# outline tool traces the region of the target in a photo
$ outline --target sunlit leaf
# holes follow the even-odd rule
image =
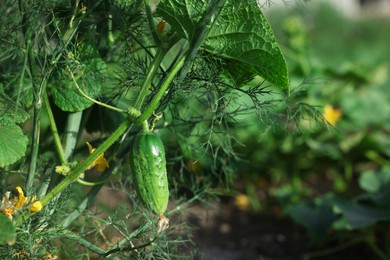
[[[0,125],[0,168],[13,163],[25,155],[26,149],[27,149],[28,139],[23,133],[20,127],[14,124],[10,125]]]
[[[248,67],[249,71],[253,72],[279,87],[288,88],[289,84],[286,63],[277,43],[273,32],[267,20],[262,13],[260,8],[256,3],[256,1],[248,0],[239,1],[229,0],[224,7],[219,17],[209,33],[204,45],[204,48],[211,53],[243,64]]]
[[[252,73],[262,77],[277,86],[283,88],[289,88],[289,83],[286,63],[277,43],[273,32],[266,18],[262,13],[260,8],[255,0],[245,0],[241,1],[227,0],[220,15],[215,22],[210,31],[202,47],[208,52],[221,58],[234,61],[247,71],[250,75]],[[195,33],[200,19],[204,13],[209,1],[201,0],[162,0],[159,5],[157,11],[182,37],[191,40]],[[234,72],[232,76],[237,75]]]

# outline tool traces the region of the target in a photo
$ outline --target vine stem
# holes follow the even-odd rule
[[[33,50],[32,35],[31,29],[28,25],[28,16],[26,10],[25,2],[21,0],[18,0],[19,11],[22,16],[21,24],[24,40],[25,41],[26,55],[25,60],[28,64],[30,72],[33,89],[33,102],[34,106],[33,111],[33,126],[31,146],[30,161],[28,168],[26,183],[26,194],[29,195],[31,194],[35,177],[35,171],[36,171],[39,148],[40,126],[40,116],[42,103],[40,93],[42,89],[43,85],[37,86],[36,79],[39,76],[35,62],[35,58]]]
[[[161,98],[163,97],[166,91],[178,72],[182,67],[186,58],[186,55],[183,55],[174,66],[161,86],[158,91],[153,98],[148,106],[144,111],[137,119],[136,123],[139,124],[146,120],[151,116],[153,112],[157,107]]]
[[[60,161],[63,164],[67,164],[67,159],[64,152],[56,125],[54,117],[49,101],[48,97],[46,92],[44,92],[43,97],[45,105],[49,120],[52,133],[54,140],[55,145],[57,150]]]
[[[226,2],[226,0],[215,0],[211,1],[206,11],[204,16],[202,18],[198,23],[195,30],[194,36],[190,43],[189,53],[186,55],[186,59],[184,63],[183,67],[178,76],[180,82],[182,81],[186,75],[188,70],[196,56],[200,48],[213,25],[220,13],[222,9]]]
[[[42,205],[43,206],[49,203],[54,197],[60,193],[78,178],[81,173],[83,173],[86,168],[103,153],[125,132],[132,123],[130,119],[126,119],[112,134],[108,139],[99,146],[86,160],[79,163],[77,165],[59,184],[55,187],[44,197],[40,200]]]
[[[143,83],[140,91],[136,99],[134,106],[136,109],[140,110],[147,94],[151,84],[158,69],[164,57],[168,50],[168,49],[163,48],[159,48],[147,72],[146,77]]]
[[[149,26],[150,26],[150,30],[153,38],[157,46],[161,46],[161,42],[156,32],[156,28],[153,19],[152,7],[150,5],[150,0],[144,0],[145,9],[148,20]]]

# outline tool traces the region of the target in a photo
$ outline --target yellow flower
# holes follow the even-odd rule
[[[103,152],[100,156],[89,165],[88,169],[90,169],[96,166],[96,170],[100,172],[102,172],[106,170],[106,168],[109,168],[109,165],[107,161],[104,156],[104,154]],[[92,154],[96,149],[91,146],[87,141],[86,145],[87,144],[89,151],[90,154]]]
[[[39,200],[35,202],[34,202],[30,208],[31,211],[34,212],[40,212],[38,211],[42,210],[43,207],[40,201]]]
[[[18,197],[13,198],[13,200],[10,200],[10,192],[7,192],[2,200],[2,203],[0,207],[0,212],[11,220],[13,219],[13,214],[14,214],[18,211],[23,209],[23,207],[27,205],[31,207],[28,208],[33,212],[37,212],[41,210],[43,206],[42,206],[41,202],[37,199],[35,195],[26,197],[21,187],[17,186],[16,189],[18,193]]]
[[[15,206],[18,210],[19,209],[26,203],[26,197],[24,195],[23,191],[21,187],[17,186],[16,189],[18,193],[18,199],[15,198],[14,200],[15,202]]]
[[[323,115],[326,121],[333,126],[335,126],[337,122],[341,119],[342,115],[342,113],[340,109],[335,108],[331,105],[327,104],[324,108],[324,112]]]
[[[238,209],[243,210],[248,210],[249,206],[249,199],[247,195],[241,194],[237,196],[236,195],[234,202],[234,204]]]

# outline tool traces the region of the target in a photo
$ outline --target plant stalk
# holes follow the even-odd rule
[[[63,137],[64,143],[64,148],[65,158],[68,160],[72,154],[75,148],[77,143],[77,139],[80,131],[80,128],[81,120],[83,116],[83,111],[77,111],[79,112],[74,112],[69,114],[67,120]]]
[[[55,187],[44,197],[40,200],[43,206],[50,202],[52,199],[60,193],[78,178],[81,173],[83,173],[86,168],[103,153],[126,131],[131,124],[131,120],[127,119],[116,129],[108,139],[104,142],[85,160],[77,164],[77,165],[59,184]]]
[[[168,50],[169,49],[165,49],[159,48],[155,56],[153,61],[149,67],[148,71],[147,72],[146,77],[143,83],[140,91],[136,99],[134,107],[139,110],[141,109],[146,96],[155,76],[158,69],[164,57]]]
[[[47,94],[48,93],[44,93],[43,97],[45,105],[49,120],[52,133],[54,140],[55,145],[61,164],[67,164],[67,159],[64,152],[56,125],[55,120],[49,101]]]
[[[206,37],[220,13],[226,1],[227,0],[213,0],[209,5],[205,13],[202,18],[199,22],[196,28],[193,39],[190,43],[189,53],[186,55],[186,59],[182,68],[178,76],[179,81],[182,81],[186,75],[190,67]]]
[[[161,42],[156,32],[156,27],[153,20],[152,8],[149,3],[150,3],[150,0],[144,0],[145,9],[148,20],[148,21],[150,28],[151,33],[155,43],[157,46],[161,47]]]
[[[186,58],[186,55],[184,55],[177,62],[169,73],[166,79],[161,86],[158,91],[153,98],[148,106],[144,111],[137,119],[136,123],[138,124],[142,124],[142,122],[146,120],[151,116],[153,112],[157,107],[159,103],[159,102],[164,95],[169,86],[172,82],[176,75],[182,67]]]

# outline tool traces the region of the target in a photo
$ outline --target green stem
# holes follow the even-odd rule
[[[64,152],[56,125],[53,113],[51,109],[51,108],[48,97],[46,93],[44,93],[43,97],[50,124],[51,129],[55,144],[61,164],[67,164],[67,159]]]
[[[158,91],[153,98],[148,106],[144,111],[138,118],[136,124],[141,124],[151,116],[153,112],[157,107],[159,103],[159,102],[164,95],[166,91],[178,72],[182,67],[185,59],[187,55],[183,55],[178,61],[169,73],[166,79],[161,86]]]
[[[104,186],[104,183],[94,186],[90,189],[88,193],[84,198],[78,205],[77,208],[73,209],[62,221],[60,225],[61,225],[61,228],[65,228],[69,226],[75,219],[79,217],[81,213],[85,210],[90,203],[93,202],[95,197],[103,186]],[[116,158],[120,158],[124,157],[122,156],[117,157],[118,148],[120,147],[123,142],[124,141],[119,141],[116,147],[108,160],[109,161],[115,161],[110,167],[107,171],[105,171],[101,177],[105,180],[106,180],[111,177],[112,173],[118,171],[122,166],[122,160],[117,160],[114,159]],[[127,153],[127,149],[124,149],[123,153]]]
[[[20,0],[18,1],[19,11],[22,17],[21,24],[26,50],[26,55],[25,60],[27,60],[29,67],[33,89],[33,102],[34,106],[33,125],[32,140],[31,147],[30,160],[28,170],[25,190],[27,195],[31,195],[34,181],[38,155],[39,149],[40,123],[41,101],[40,90],[36,83],[36,78],[39,76],[35,62],[35,56],[33,50],[33,45],[31,40],[32,36],[32,32],[29,26],[28,16],[26,10],[25,1]]]
[[[74,112],[69,114],[67,120],[64,133],[63,136],[64,143],[64,147],[65,159],[69,159],[73,152],[76,146],[78,137],[80,130],[81,118],[82,120],[83,115],[83,111],[77,111],[79,112]]]
[[[80,215],[95,198],[98,193],[103,186],[103,184],[100,185],[96,186],[95,186],[91,189],[87,195],[78,205],[74,210],[67,214],[66,218],[62,220],[62,222],[59,226],[64,229],[68,227],[74,220],[80,216]]]
[[[150,131],[149,125],[147,120],[144,120],[142,123],[142,132],[145,134],[149,133]]]
[[[199,49],[210,30],[213,24],[217,19],[226,1],[227,0],[215,0],[209,3],[208,8],[202,18],[198,23],[195,31],[194,36],[190,43],[189,53],[186,55],[186,59],[184,63],[183,67],[178,75],[179,81],[182,81],[186,75],[187,72],[197,54]]]
[[[82,91],[82,90],[78,84],[75,78],[73,73],[72,72],[69,68],[67,68],[69,73],[70,73],[72,80],[77,88],[81,95],[90,101],[94,103],[112,110],[122,113],[126,113],[128,111],[121,109],[117,108],[113,106],[103,103],[94,99],[90,97]]]
[[[169,49],[165,49],[159,48],[155,56],[153,61],[149,67],[148,71],[147,72],[146,77],[143,83],[140,91],[136,99],[134,107],[139,110],[142,108],[142,105],[150,87],[158,69],[164,57],[168,50]]]
[[[100,255],[104,255],[108,252],[104,250],[95,245],[83,238],[77,235],[70,231],[66,230],[64,230],[62,234],[66,237],[73,240],[77,242],[81,245],[94,252]]]
[[[113,17],[111,8],[111,4],[107,1],[108,2],[105,2],[108,15],[107,20],[107,39],[108,47],[111,48],[115,42],[114,36],[113,33],[113,21],[112,23]]]
[[[62,234],[66,237],[73,240],[77,242],[81,245],[94,252],[100,255],[107,256],[116,252],[121,251],[135,251],[135,250],[143,248],[152,244],[156,239],[157,238],[154,238],[144,244],[137,246],[133,246],[130,240],[132,239],[144,231],[150,226],[154,224],[150,221],[149,221],[143,225],[133,232],[127,237],[123,239],[117,244],[108,250],[104,250],[81,237],[68,230],[64,230]],[[130,243],[130,247],[126,247],[122,248],[121,246],[126,243]]]
[[[40,109],[41,105],[40,102],[36,102],[36,105],[34,106],[33,127],[32,140],[31,149],[30,162],[27,175],[26,188],[26,195],[31,195],[33,191],[32,190],[33,185],[35,177],[35,174],[37,163],[39,149],[40,129],[40,113],[41,113]]]
[[[63,138],[64,142],[64,156],[67,162],[74,150],[76,145],[80,127],[80,124],[83,113],[84,112],[80,111],[78,112],[70,113],[68,116],[66,124]],[[53,174],[50,176],[50,180],[48,186],[45,191],[49,190],[49,191],[58,184],[59,180],[63,179],[63,176],[59,174]]]
[[[144,2],[146,13],[148,20],[148,21],[150,28],[151,33],[155,42],[156,46],[161,46],[161,42],[156,32],[156,27],[153,20],[153,16],[151,6],[149,5],[150,1],[151,0],[144,0]]]
[[[385,260],[389,259],[389,257],[376,245],[375,244],[370,237],[369,239],[368,237],[367,242],[368,246],[370,247],[373,252],[377,255],[378,259]]]
[[[83,173],[86,168],[103,153],[124,133],[131,124],[131,120],[127,119],[116,129],[114,133],[93,152],[86,160],[79,163],[60,183],[55,187],[44,197],[40,200],[43,206],[50,202],[51,200],[66,188],[78,178],[81,173]]]
[[[35,175],[39,150],[40,136],[40,119],[42,103],[41,97],[43,85],[37,86],[35,78],[36,78],[38,74],[36,67],[35,61],[35,57],[33,52],[31,40],[29,38],[27,41],[27,49],[28,61],[32,77],[34,109],[33,124],[32,142],[31,147],[30,162],[28,170],[26,185],[26,194],[31,196],[33,189],[32,191]]]

